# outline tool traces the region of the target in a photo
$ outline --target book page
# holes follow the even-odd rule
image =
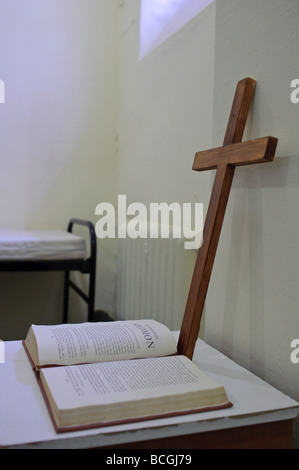
[[[80,409],[87,408],[87,412],[95,414],[97,405],[105,409],[101,410],[103,420],[107,411],[107,419],[124,418],[126,414],[143,413],[147,414],[160,409],[163,396],[165,400],[164,406],[169,410],[193,408],[195,406],[199,408],[226,400],[225,393],[223,399],[223,388],[216,382],[201,371],[187,358],[183,356],[171,356],[132,361],[113,362],[44,369],[41,372],[42,380],[56,405],[57,409],[67,411],[76,410],[74,419],[79,419]],[[136,405],[136,401],[140,401],[140,405]],[[141,405],[144,410],[139,410]],[[149,404],[153,408],[148,408]]]
[[[61,365],[67,364],[69,365],[90,362],[113,361],[118,360],[169,355],[176,353],[176,344],[173,335],[167,327],[154,320],[130,320],[126,321],[56,325],[52,326],[32,326],[38,346],[40,365],[54,364]]]

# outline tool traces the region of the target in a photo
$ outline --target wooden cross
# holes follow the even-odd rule
[[[198,253],[190,288],[178,343],[178,352],[192,359],[193,354],[200,327],[200,323],[221,230],[228,199],[236,166],[268,162],[273,160],[277,144],[277,139],[272,137],[266,137],[245,142],[241,142],[249,110],[255,87],[255,81],[249,77],[240,81],[237,86],[224,139],[223,147],[196,153],[193,166],[194,171],[217,169],[203,232],[203,242]]]

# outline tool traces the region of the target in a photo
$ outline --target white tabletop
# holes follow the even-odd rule
[[[33,448],[77,448],[104,447],[133,442],[223,429],[295,418],[299,412],[299,404],[238,365],[202,341],[198,339],[193,359],[200,369],[225,386],[228,398],[233,404],[232,408],[164,419],[160,419],[138,423],[114,426],[89,430],[57,434],[54,429],[34,374],[20,341],[4,342],[5,354],[4,363],[0,364],[0,447]]]

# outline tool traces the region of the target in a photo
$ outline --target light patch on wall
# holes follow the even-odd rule
[[[175,33],[210,4],[215,0],[141,0],[140,29],[140,39],[139,60],[142,59]]]

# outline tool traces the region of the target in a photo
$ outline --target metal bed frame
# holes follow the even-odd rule
[[[69,299],[69,289],[71,288],[87,303],[88,309],[88,322],[94,321],[95,288],[96,272],[96,237],[94,225],[88,221],[74,218],[68,223],[67,231],[72,233],[74,224],[84,226],[89,230],[90,245],[89,252],[89,257],[84,259],[52,260],[8,260],[0,261],[0,272],[42,271],[65,271],[64,280],[63,309],[63,323],[67,323],[68,319]],[[78,271],[84,274],[89,274],[89,286],[87,294],[76,284],[70,279],[70,271]]]

